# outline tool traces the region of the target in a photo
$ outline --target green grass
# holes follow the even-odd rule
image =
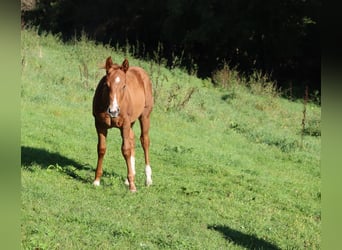
[[[302,136],[301,126],[303,105],[300,101],[290,102],[274,94],[267,84],[233,78],[225,88],[213,88],[208,79],[201,80],[177,67],[169,70],[154,61],[140,61],[125,53],[132,65],[139,65],[146,69],[153,81],[156,103],[151,120],[151,160],[153,172],[153,187],[144,187],[143,149],[137,139],[137,171],[136,184],[139,192],[130,194],[123,181],[126,175],[126,167],[120,151],[121,140],[118,130],[110,130],[108,137],[108,148],[104,163],[104,174],[101,187],[96,188],[92,186],[96,162],[96,148],[97,138],[91,113],[91,104],[94,90],[104,71],[99,68],[109,54],[117,62],[122,62],[125,52],[107,46],[97,45],[84,37],[79,41],[71,41],[64,44],[57,38],[49,34],[38,35],[34,30],[22,30],[22,83],[21,87],[22,159],[22,219],[21,232],[23,249],[248,249],[320,249],[321,199],[320,152],[321,148],[320,127],[321,108],[311,103],[307,104],[306,133]],[[135,126],[135,133],[139,135],[139,126]]]

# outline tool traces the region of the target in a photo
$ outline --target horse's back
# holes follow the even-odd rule
[[[152,85],[151,80],[149,76],[146,72],[145,70],[140,67],[133,66],[131,67],[130,67],[127,73],[129,72],[131,73],[137,78],[137,82],[139,86],[143,89],[144,93],[145,105],[144,103],[145,108],[151,108],[151,110],[153,106],[153,102]]]

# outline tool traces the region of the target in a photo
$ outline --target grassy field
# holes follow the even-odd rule
[[[320,249],[321,201],[320,153],[321,147],[320,128],[321,108],[310,102],[306,105],[305,130],[302,126],[304,104],[300,101],[291,102],[280,97],[269,82],[257,74],[249,81],[234,76],[233,70],[223,86],[214,88],[208,79],[199,79],[183,70],[176,65],[170,70],[164,67],[160,60],[142,61],[135,59],[127,52],[93,43],[84,37],[78,40],[62,43],[57,37],[47,34],[38,35],[34,30],[22,30],[21,136],[22,164],[22,195],[21,232],[23,249]],[[136,164],[137,170],[136,184],[138,192],[132,195],[124,184],[126,169],[120,150],[121,140],[118,130],[110,130],[108,137],[108,148],[104,163],[104,174],[101,186],[96,188],[92,186],[97,157],[96,152],[97,137],[91,112],[92,98],[96,84],[105,72],[99,68],[109,54],[119,64],[127,56],[131,65],[142,66],[150,74],[154,84],[155,106],[151,120],[151,164],[153,171],[153,185],[148,188],[144,187],[144,165],[142,148],[137,140]],[[139,135],[139,126],[135,126],[135,132]]]

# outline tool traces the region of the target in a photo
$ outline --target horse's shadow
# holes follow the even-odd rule
[[[230,228],[230,227],[222,225],[210,225],[209,224],[208,229],[213,230],[220,232],[227,241],[232,242],[245,248],[250,249],[259,249],[276,250],[280,250],[280,248],[275,245],[264,240],[256,237],[256,236],[249,235],[236,230]]]
[[[55,152],[50,152],[44,149],[25,146],[21,146],[21,166],[30,171],[34,171],[34,166],[38,166],[42,169],[55,168],[59,169],[64,173],[75,179],[84,183],[91,183],[93,176],[91,177],[89,176],[94,174],[94,168],[89,165],[80,163],[74,160]],[[104,171],[104,176],[112,175],[119,176],[115,173],[108,173]],[[88,172],[86,177],[79,174],[80,171],[84,172]]]

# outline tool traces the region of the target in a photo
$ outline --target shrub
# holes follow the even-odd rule
[[[212,73],[212,78],[214,85],[214,86],[223,88],[227,89],[232,87],[240,83],[241,83],[241,79],[239,77],[238,73],[235,69],[231,69],[229,65],[226,63],[225,62],[222,68],[217,70]]]

